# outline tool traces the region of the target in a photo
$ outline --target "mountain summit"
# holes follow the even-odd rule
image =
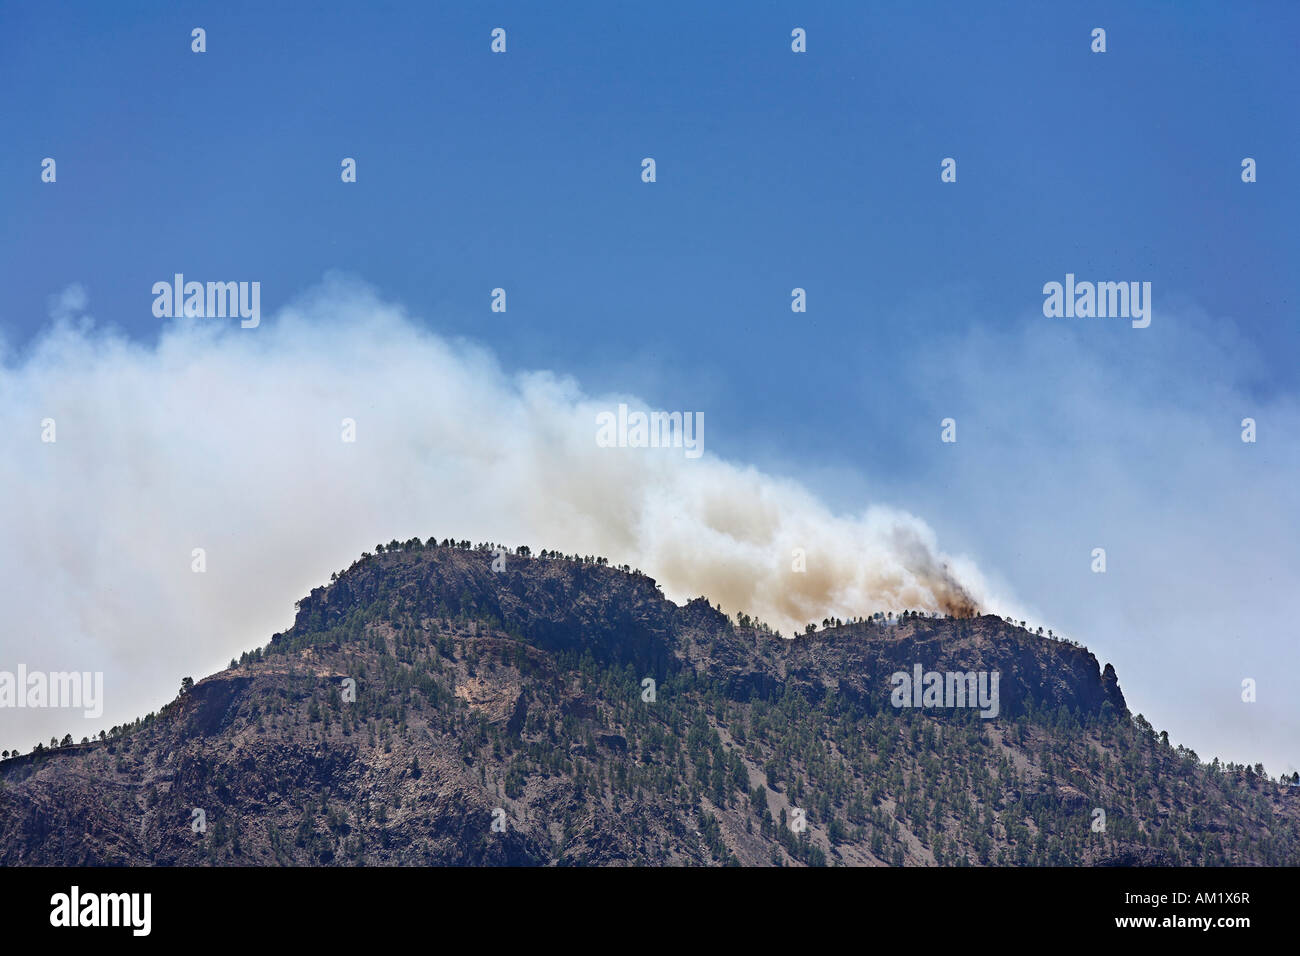
[[[299,602],[294,626],[219,673],[193,684],[162,710],[87,742],[44,748],[0,762],[0,863],[65,865],[466,864],[798,865],[1293,864],[1300,862],[1300,788],[1279,787],[1257,768],[1205,763],[1129,712],[1113,669],[1076,644],[1037,635],[998,617],[873,616],[784,638],[742,613],[732,620],[703,598],[676,606],[640,571],[610,567],[603,559],[414,539],[378,548]]]

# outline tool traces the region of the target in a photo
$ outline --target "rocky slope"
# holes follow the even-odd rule
[[[423,544],[416,539],[367,556],[301,601],[293,629],[198,684],[160,711],[91,743],[35,751],[0,762],[0,862],[7,864],[665,864],[684,865],[1251,864],[1300,862],[1300,795],[1245,767],[1202,765],[1191,751],[1170,748],[1142,717],[1130,715],[1112,669],[1075,644],[1043,638],[995,617],[875,619],[831,626],[789,640],[744,617],[731,621],[702,598],[677,607],[646,576],[602,561]],[[895,707],[891,674],[924,670],[999,674],[998,715],[985,720],[971,707]]]

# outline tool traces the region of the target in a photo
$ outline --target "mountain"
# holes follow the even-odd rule
[[[681,607],[666,599],[650,576],[593,559],[414,540],[377,549],[299,602],[294,626],[221,672],[189,686],[168,706],[96,740],[35,751],[0,761],[0,863],[89,865],[622,864],[641,865],[1300,864],[1300,787],[1285,787],[1249,767],[1203,763],[1129,712],[1113,669],[1074,643],[1040,636],[994,616],[937,617],[906,613],[896,619],[835,622],[788,640],[742,614],[733,621],[701,597]],[[894,706],[925,701],[896,688],[920,664],[923,672],[967,674],[998,688],[995,717],[970,706]]]

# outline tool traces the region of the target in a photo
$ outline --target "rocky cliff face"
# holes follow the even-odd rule
[[[927,671],[999,671],[1003,713],[1019,714],[1031,699],[1046,707],[1064,707],[1085,715],[1098,715],[1107,701],[1116,717],[1128,713],[1113,667],[1103,675],[1094,656],[1081,646],[1043,639],[992,616],[958,619],[909,616],[892,623],[872,622],[845,625],[788,640],[756,640],[701,598],[679,607],[664,599],[651,577],[555,559],[507,560],[505,570],[493,573],[490,558],[478,552],[451,550],[412,560],[407,554],[389,555],[356,567],[330,588],[316,588],[299,606],[294,630],[303,633],[340,626],[351,613],[379,602],[417,619],[445,618],[459,612],[491,623],[539,650],[588,652],[603,663],[634,666],[653,676],[689,665],[729,684],[739,694],[747,684],[767,696],[783,694],[787,682],[814,700],[835,689],[861,699],[888,699],[890,674],[922,664]]]
[[[201,681],[162,711],[101,741],[0,761],[0,861],[9,864],[856,864],[1227,863],[1298,862],[1297,808],[1289,792],[1256,777],[1200,765],[1193,754],[1163,745],[1145,720],[1130,716],[1114,672],[1081,646],[1045,639],[993,617],[859,622],[785,640],[747,619],[732,622],[702,598],[680,607],[664,599],[651,578],[591,561],[507,555],[455,547],[423,547],[412,541],[405,549],[369,556],[300,602],[294,627],[226,671]],[[916,672],[998,675],[998,713],[987,720],[969,706],[895,707],[893,674]]]

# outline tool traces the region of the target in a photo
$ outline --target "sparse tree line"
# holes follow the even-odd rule
[[[379,555],[440,549],[449,549],[478,552],[491,555],[502,554],[524,559],[532,558],[565,561],[573,563],[603,567],[613,567],[617,570],[639,577],[645,577],[644,572],[627,564],[612,566],[606,557],[593,555],[566,554],[557,550],[543,549],[535,554],[529,546],[523,545],[513,548],[503,544],[488,542],[473,544],[467,539],[461,540],[445,538],[440,541],[434,536],[422,541],[417,536],[403,542],[393,539],[387,544],[377,544],[373,553],[366,550],[344,573],[366,563]],[[332,572],[330,580],[335,582],[341,576],[339,572]]]

